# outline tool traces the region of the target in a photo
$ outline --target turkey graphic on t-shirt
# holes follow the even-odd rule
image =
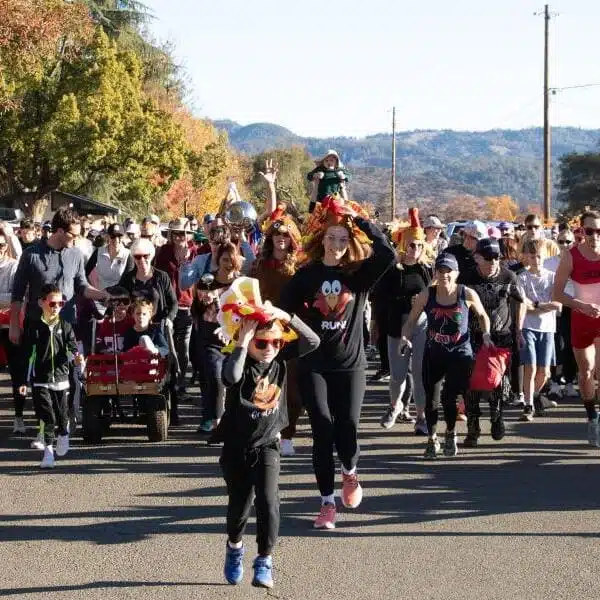
[[[331,282],[327,281],[323,282],[317,294],[313,303],[313,307],[318,309],[325,318],[337,320],[343,315],[346,307],[353,297],[352,293],[338,279]]]

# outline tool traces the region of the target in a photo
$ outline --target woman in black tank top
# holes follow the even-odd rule
[[[469,288],[457,284],[458,272],[458,263],[452,255],[445,253],[438,257],[435,264],[435,285],[422,292],[417,298],[402,332],[404,348],[410,347],[410,338],[414,327],[422,313],[426,313],[428,322],[427,339],[423,363],[423,381],[426,397],[426,415],[429,437],[424,457],[433,459],[439,454],[441,447],[436,434],[440,396],[447,429],[443,453],[447,456],[454,456],[458,453],[455,429],[457,414],[457,396],[466,394],[473,359],[469,335],[469,311],[471,307],[479,319],[485,345],[491,344],[489,319],[476,292]]]

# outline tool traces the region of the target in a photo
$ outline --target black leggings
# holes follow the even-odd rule
[[[228,497],[227,520],[227,533],[230,543],[240,543],[250,514],[254,495],[255,501],[257,524],[257,539],[258,553],[263,556],[271,554],[278,536],[280,517],[279,484],[280,458],[279,441],[256,448],[234,448],[225,443],[221,454],[220,463],[227,488]]]
[[[473,359],[470,355],[456,352],[433,353],[426,347],[423,363],[423,380],[426,397],[426,418],[430,435],[436,434],[440,397],[443,408],[447,431],[454,431],[457,417],[457,395],[465,396],[469,383]]]
[[[357,433],[366,385],[366,376],[364,370],[318,373],[306,370],[301,367],[299,374],[300,393],[308,414],[313,434],[313,465],[318,486],[322,496],[329,496],[334,493],[335,465],[333,453],[335,445],[339,459],[345,469],[350,470],[356,466],[359,455],[359,448]]]

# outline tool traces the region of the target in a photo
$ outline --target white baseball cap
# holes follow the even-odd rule
[[[425,229],[427,228],[444,229],[445,226],[444,226],[439,218],[435,216],[430,216],[425,219],[423,227]]]
[[[476,220],[466,224],[463,229],[464,234],[468,235],[476,239],[476,240],[480,240],[488,237],[488,228],[482,221]]]

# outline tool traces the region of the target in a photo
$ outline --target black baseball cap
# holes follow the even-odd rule
[[[488,259],[495,258],[499,258],[501,254],[500,246],[498,240],[491,238],[485,238],[478,241],[475,252],[480,255],[484,258]]]
[[[124,236],[124,231],[122,227],[119,223],[112,223],[108,228],[107,232],[110,237],[120,237]]]
[[[453,271],[459,271],[459,266],[456,258],[454,255],[447,252],[444,252],[438,256],[435,262],[435,269],[438,270],[441,268],[447,268]]]

